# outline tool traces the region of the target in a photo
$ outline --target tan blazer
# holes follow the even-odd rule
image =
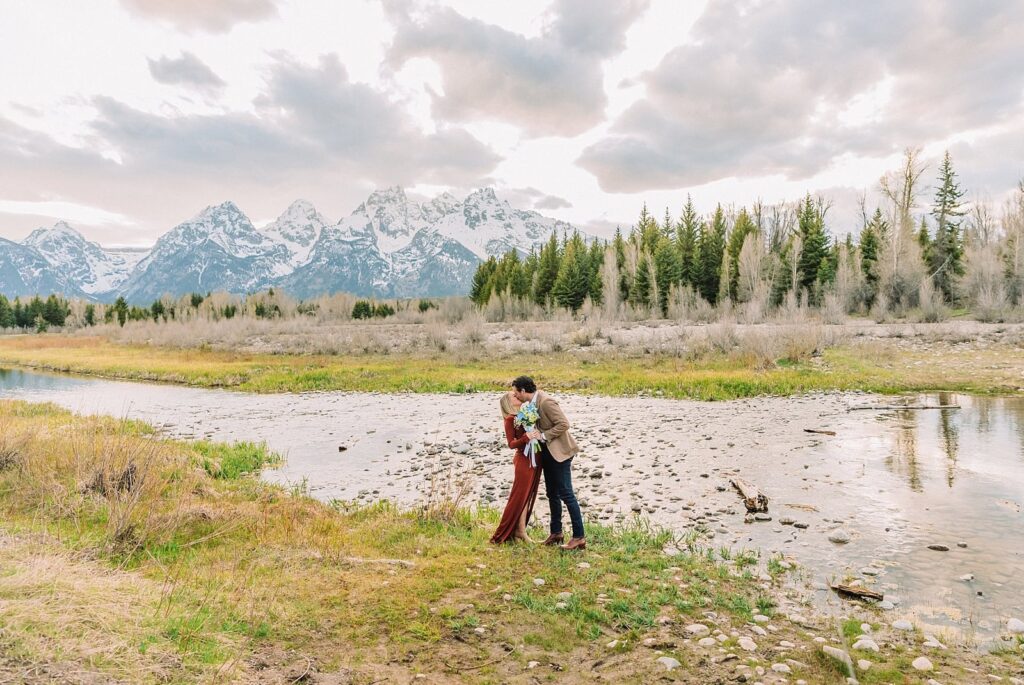
[[[569,431],[570,425],[568,420],[555,399],[543,391],[537,391],[535,399],[539,415],[537,428],[545,435],[547,449],[556,461],[562,462],[574,456],[578,451],[577,445]]]

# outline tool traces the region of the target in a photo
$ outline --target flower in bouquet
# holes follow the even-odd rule
[[[515,425],[522,428],[528,433],[534,431],[539,418],[539,414],[535,402],[531,401],[522,405],[515,418]],[[524,449],[524,454],[529,457],[533,468],[537,467],[536,456],[540,451],[540,441],[535,439],[531,439]]]

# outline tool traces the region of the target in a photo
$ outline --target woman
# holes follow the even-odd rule
[[[533,467],[523,450],[530,440],[523,429],[515,425],[515,418],[522,403],[510,392],[502,395],[499,403],[504,423],[504,428],[508,447],[515,450],[513,459],[514,469],[514,480],[505,509],[497,529],[491,539],[491,543],[501,543],[513,540],[531,541],[527,534],[526,526],[532,512],[538,489],[541,472],[541,466]]]

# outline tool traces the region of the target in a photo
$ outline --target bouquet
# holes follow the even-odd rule
[[[522,405],[515,418],[515,425],[522,428],[527,432],[531,432],[535,430],[536,423],[539,419],[539,413],[535,403],[532,399],[531,401]],[[529,457],[533,468],[537,468],[536,457],[540,452],[540,440],[532,439],[524,449],[524,454]]]

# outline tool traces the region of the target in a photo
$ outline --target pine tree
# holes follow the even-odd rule
[[[635,232],[640,247],[649,254],[652,254],[656,248],[658,240],[661,236],[660,229],[656,220],[649,213],[645,202],[642,208],[641,215],[636,227]]]
[[[119,296],[116,301],[113,308],[117,318],[118,323],[123,327],[127,319],[128,311],[128,306],[124,296]]]
[[[870,307],[873,303],[877,292],[878,275],[877,264],[881,240],[888,230],[887,222],[883,218],[880,208],[876,208],[875,214],[869,223],[863,227],[859,241],[859,250],[861,258],[861,268],[864,275],[867,288],[866,304]]]
[[[560,268],[561,254],[557,234],[553,232],[551,238],[541,249],[538,266],[533,285],[533,297],[535,302],[542,306],[546,306],[559,273]]]
[[[589,296],[595,305],[600,305],[603,301],[603,291],[602,268],[604,264],[605,252],[605,246],[599,240],[594,240],[591,244],[588,257],[588,267],[590,274]]]
[[[699,261],[698,243],[700,231],[700,220],[692,203],[692,199],[689,195],[676,231],[676,242],[679,253],[680,275],[680,283],[697,289],[699,285],[700,266]]]
[[[663,236],[671,240],[673,238],[674,230],[674,226],[669,209],[666,205],[664,218],[661,227],[662,236]]]
[[[4,295],[0,294],[0,329],[13,328],[16,323],[14,312],[9,301]]]
[[[488,301],[491,294],[489,288],[493,274],[497,269],[497,260],[492,256],[485,261],[479,264],[473,278],[472,284],[469,296],[470,300],[478,306],[484,306]]]
[[[677,249],[668,238],[662,237],[657,246],[654,255],[655,280],[657,287],[658,304],[663,317],[667,317],[670,298],[672,287],[678,284],[680,279],[680,268]]]
[[[928,265],[931,261],[932,242],[927,223],[926,217],[922,216],[916,236],[918,245],[920,247],[922,258]]]
[[[802,205],[798,218],[798,226],[802,241],[802,249],[799,262],[800,286],[806,289],[810,292],[818,278],[818,272],[823,258],[827,256],[829,245],[829,237],[825,230],[824,215],[824,208],[820,201],[815,202],[808,193]]]
[[[932,248],[926,260],[932,273],[936,287],[943,295],[947,302],[953,302],[956,298],[956,287],[959,277],[964,274],[963,257],[964,253],[963,238],[961,232],[961,220],[965,213],[961,201],[965,193],[960,187],[953,169],[950,154],[946,151],[939,172],[939,180],[932,212],[936,222],[936,230]]]
[[[571,240],[567,240],[558,275],[551,291],[553,299],[559,306],[569,309],[575,313],[579,310],[590,291],[590,277],[588,265],[588,253],[580,235],[576,232]]]
[[[651,272],[650,263],[646,253],[642,253],[638,262],[636,274],[632,285],[630,289],[631,301],[633,305],[639,308],[647,308],[651,306],[652,277]]]
[[[717,301],[720,277],[722,254],[726,244],[726,220],[721,205],[717,205],[710,225],[702,224],[699,240],[699,263],[700,269],[698,289],[704,299],[713,304]]]

